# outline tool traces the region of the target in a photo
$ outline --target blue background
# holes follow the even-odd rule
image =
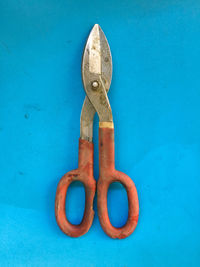
[[[192,0],[170,0],[166,1],[130,0],[119,1],[14,0],[6,1],[0,0],[0,178],[0,266],[7,266],[175,266],[200,266],[200,258],[200,107],[200,2]],[[57,183],[64,173],[77,167],[80,111],[85,95],[81,80],[81,60],[83,48],[90,30],[94,23],[99,23],[104,31],[110,44],[113,60],[113,79],[109,95],[114,117],[115,126],[116,168],[128,174],[134,181],[138,190],[140,205],[139,223],[133,235],[124,240],[113,240],[106,236],[100,226],[97,214],[96,198],[94,202],[95,217],[92,227],[86,235],[77,239],[68,238],[59,229],[54,218],[54,202]],[[116,226],[124,225],[127,217],[127,200],[125,191],[122,186],[115,184],[109,189],[108,202],[111,221]],[[77,183],[70,187],[66,209],[70,221],[77,224],[81,221],[84,208],[84,190],[81,184]],[[98,120],[96,116],[94,125],[95,163],[95,176],[98,180]]]

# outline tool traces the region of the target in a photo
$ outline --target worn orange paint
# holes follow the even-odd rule
[[[135,229],[137,225],[139,213],[139,204],[137,192],[136,188],[133,182],[130,177],[123,173],[115,170],[115,166],[114,149],[114,129],[108,128],[99,128],[99,163],[100,175],[97,186],[97,196],[98,214],[101,225],[106,234],[113,238],[118,238],[120,239],[125,238],[131,234]],[[109,218],[107,206],[107,194],[109,185],[114,182],[120,182],[124,186],[126,190],[128,195],[129,211],[128,215],[128,219],[126,223],[123,227],[117,228],[112,225]]]
[[[61,230],[66,234],[72,237],[78,237],[87,233],[90,228],[92,224],[94,215],[93,206],[93,201],[95,193],[96,187],[96,182],[93,176],[93,143],[89,142],[85,140],[79,139],[79,158],[78,169],[69,172],[63,176],[58,185],[56,194],[55,207],[55,213],[57,222]],[[67,191],[69,186],[73,181],[79,181],[83,183],[85,190],[85,209],[83,219],[79,225],[74,225],[69,222],[66,216],[65,208],[65,204]]]

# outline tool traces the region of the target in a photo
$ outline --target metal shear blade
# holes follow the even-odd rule
[[[84,50],[82,62],[82,78],[85,91],[87,95],[84,102],[82,109],[81,116],[81,138],[92,142],[93,130],[93,120],[95,112],[97,112],[101,122],[112,122],[112,113],[109,101],[107,95],[107,93],[110,87],[112,76],[112,61],[110,49],[109,45],[105,36],[102,30],[98,24],[95,24],[89,36]]]

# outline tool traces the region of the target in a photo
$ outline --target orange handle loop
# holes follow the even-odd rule
[[[102,227],[106,234],[113,238],[118,238],[120,239],[128,237],[135,229],[137,225],[139,213],[139,204],[137,192],[136,188],[133,182],[130,177],[123,173],[115,170],[114,161],[114,129],[108,128],[99,128],[99,151],[100,171],[100,175],[98,183],[97,197],[98,213],[100,222]],[[125,188],[127,192],[129,206],[128,219],[126,223],[123,227],[117,228],[112,225],[109,218],[107,206],[107,194],[109,185],[114,182],[120,182]]]
[[[78,237],[87,233],[91,226],[94,218],[93,203],[96,187],[96,182],[93,176],[93,144],[87,141],[79,139],[79,164],[78,169],[69,172],[63,176],[58,185],[56,194],[55,207],[55,213],[57,222],[61,230],[66,234],[72,237]],[[74,225],[69,222],[66,216],[65,208],[65,204],[67,191],[69,186],[73,181],[79,181],[83,183],[85,190],[85,209],[83,219],[79,225]]]

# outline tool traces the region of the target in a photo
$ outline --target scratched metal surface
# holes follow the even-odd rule
[[[200,89],[199,67],[200,57],[200,2],[195,0],[141,1],[108,1],[20,0],[0,1],[0,178],[0,266],[174,266],[200,266],[200,205],[200,119]],[[54,201],[57,183],[62,175],[77,166],[77,157],[81,107],[85,96],[81,80],[81,59],[84,45],[90,30],[94,23],[99,23],[105,33],[111,48],[113,60],[113,79],[109,94],[115,126],[116,168],[128,174],[134,181],[138,190],[140,205],[140,215],[137,229],[132,236],[124,240],[112,240],[103,233],[98,220],[95,200],[94,205],[96,214],[93,225],[88,234],[78,239],[72,239],[62,234],[56,224],[54,216]],[[111,221],[117,226],[123,225],[127,217],[127,200],[123,188],[114,184],[109,192],[108,203]],[[84,191],[79,183],[70,188],[66,208],[70,221],[76,223],[80,222],[83,211]],[[94,125],[95,163],[95,177],[98,178],[98,167],[97,132],[98,122],[96,117]]]

